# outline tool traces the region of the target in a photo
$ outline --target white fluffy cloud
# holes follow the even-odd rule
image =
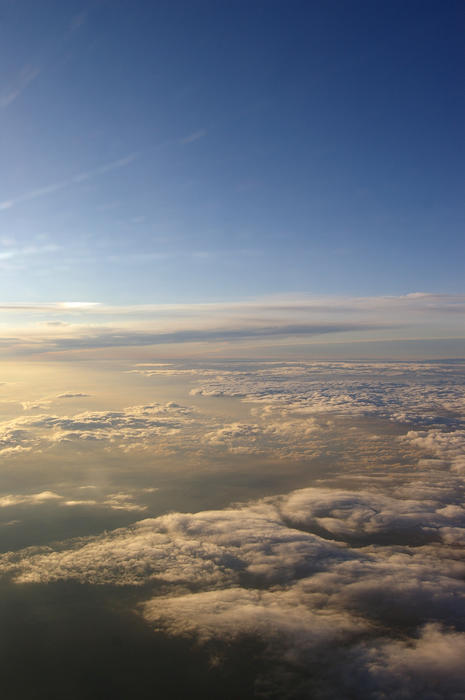
[[[434,623],[429,623],[422,628],[415,639],[385,641],[371,648],[364,646],[359,662],[359,674],[363,668],[364,683],[368,686],[371,698],[388,697],[393,700],[415,700],[419,698],[427,700],[458,700],[465,696],[465,681],[463,671],[463,660],[465,656],[465,635],[443,627]]]
[[[20,417],[0,424],[0,454],[5,455],[13,450],[26,449],[46,449],[52,446],[80,441],[92,441],[109,444],[124,449],[143,449],[157,441],[164,444],[162,440],[177,436],[182,431],[194,426],[195,422],[190,408],[180,406],[172,401],[165,404],[153,403],[128,407],[121,410],[95,411],[87,411],[68,416],[44,413]],[[179,441],[174,440],[174,445]]]
[[[134,511],[140,512],[146,510],[146,506],[140,503],[135,500],[135,495],[130,493],[104,493],[93,499],[72,498],[54,491],[46,490],[37,493],[21,494],[7,494],[0,497],[0,508],[12,508],[18,506],[37,506],[54,504],[59,507],[88,506],[93,506],[103,508],[109,508],[113,510]]]
[[[449,365],[394,363],[335,363],[309,362],[265,367],[260,370],[232,371],[211,378],[201,377],[201,382],[191,390],[193,395],[238,397],[247,402],[259,405],[267,412],[280,416],[309,416],[327,413],[341,415],[377,416],[404,423],[439,427],[446,426],[459,427],[464,425],[465,399],[465,388]],[[416,373],[423,377],[423,381],[418,381]]]
[[[464,470],[461,454],[465,421],[465,388],[447,364],[371,363],[270,363],[256,367],[219,366],[214,368],[190,368],[183,366],[153,365],[137,367],[134,371],[148,373],[147,382],[160,372],[187,372],[192,386],[192,395],[234,397],[244,402],[244,416],[239,420],[224,419],[176,403],[136,405],[117,410],[86,411],[65,415],[48,411],[49,405],[31,402],[28,408],[43,411],[0,423],[0,453],[4,456],[13,456],[27,452],[92,442],[104,448],[116,448],[128,451],[147,450],[163,454],[173,454],[181,450],[205,456],[223,450],[237,454],[259,454],[281,459],[308,459],[329,451],[335,440],[346,440],[346,463],[354,441],[332,422],[336,420],[362,421],[366,418],[387,419],[418,431],[396,447],[397,451],[428,450],[436,457],[441,453],[453,457],[456,471]],[[56,402],[65,398],[85,398],[81,391],[55,395]],[[376,444],[379,454],[394,452],[392,440],[389,445]],[[356,443],[368,452],[370,445],[367,438],[362,446],[359,435]]]
[[[465,565],[456,536],[439,546],[436,530],[443,528],[455,534],[465,532],[464,510],[459,506],[386,497],[373,492],[355,492],[317,488],[301,490],[217,511],[205,511],[194,514],[173,513],[153,519],[147,519],[103,535],[75,540],[58,548],[34,548],[0,556],[0,570],[19,582],[51,582],[66,579],[95,584],[143,586],[144,598],[151,585],[152,596],[140,605],[141,614],[158,629],[174,635],[229,641],[252,635],[260,638],[281,661],[303,668],[315,658],[326,658],[325,664],[336,654],[350,654],[355,676],[373,688],[373,699],[386,686],[395,698],[404,685],[409,699],[431,679],[444,694],[449,686],[457,688],[459,651],[465,643],[463,630],[451,628],[465,617]],[[409,529],[404,543],[388,544],[378,541],[378,536],[398,533],[399,527]],[[424,528],[427,540],[419,546],[411,536],[411,527]],[[365,545],[353,547],[347,544],[354,535],[365,537]],[[322,528],[339,539],[319,535]]]
[[[465,430],[456,430],[451,432],[434,429],[426,431],[409,431],[405,437],[405,441],[420,448],[420,449],[436,456],[440,459],[450,464],[453,471],[457,472],[465,475]]]
[[[277,665],[284,664],[299,676],[300,697],[316,697],[306,669],[325,667],[328,699],[347,697],[454,700],[465,696],[461,660],[465,651],[465,564],[463,558],[465,535],[464,389],[448,365],[429,364],[278,363],[251,369],[186,370],[195,394],[242,398],[241,419],[213,417],[177,403],[139,405],[113,411],[86,411],[66,416],[44,414],[21,417],[0,425],[0,450],[45,450],[90,440],[105,449],[186,450],[212,459],[225,453],[303,459],[321,453],[332,458],[317,482],[309,470],[312,486],[229,507],[195,513],[170,513],[93,537],[80,538],[54,547],[34,548],[0,555],[0,570],[14,582],[43,583],[65,580],[97,585],[132,586],[139,592],[139,611],[151,625],[171,635],[231,643],[245,636],[259,638]],[[68,496],[59,490],[1,496],[0,507],[48,504],[60,507],[96,506],[129,511],[142,508],[137,497],[122,490]],[[162,367],[139,368],[150,382]]]
[[[30,505],[39,504],[62,499],[60,495],[52,491],[43,491],[38,493],[26,494],[11,494],[0,497],[0,508],[4,508],[24,504]]]
[[[336,537],[364,537],[379,534],[395,534],[406,530],[410,536],[414,529],[430,532],[432,529],[444,526],[465,523],[465,509],[460,505],[449,504],[445,507],[440,500],[422,500],[394,498],[385,494],[362,491],[356,492],[309,488],[296,492],[284,500],[281,511],[289,522],[312,529],[316,527],[322,528]]]

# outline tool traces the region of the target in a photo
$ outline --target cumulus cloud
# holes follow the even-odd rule
[[[0,496],[0,508],[11,508],[19,506],[37,506],[54,504],[60,507],[64,507],[93,506],[101,508],[108,508],[112,510],[131,511],[142,511],[146,510],[147,506],[136,501],[136,495],[139,496],[139,493],[107,493],[99,494],[98,498],[91,499],[71,498],[62,494],[50,490],[41,491],[41,492],[25,494],[18,493],[14,494],[8,494]]]
[[[413,530],[418,529],[431,533],[431,529],[447,525],[465,523],[465,509],[460,505],[450,505],[443,507],[442,501],[394,498],[384,494],[365,491],[358,492],[319,488],[310,488],[297,491],[285,500],[280,510],[290,523],[310,528],[318,527],[337,537],[370,537],[378,533],[395,535],[407,530],[411,536]]]
[[[223,420],[219,414],[212,416],[175,403],[131,406],[115,411],[86,411],[66,416],[48,412],[54,403],[87,397],[83,392],[70,391],[22,403],[25,409],[42,413],[0,423],[0,448],[5,456],[13,456],[25,450],[50,449],[54,446],[92,442],[129,451],[152,449],[164,454],[189,449],[192,454],[203,454],[225,449],[232,454],[266,454],[279,459],[305,459],[330,453],[335,439],[344,441],[346,466],[357,450],[379,455],[391,460],[395,451],[413,454],[428,453],[438,459],[440,455],[458,473],[463,471],[463,438],[465,422],[465,388],[457,373],[449,375],[449,363],[415,363],[413,377],[409,363],[268,363],[264,365],[239,368],[224,363],[214,367],[187,367],[183,365],[147,364],[130,370],[147,375],[147,382],[159,375],[185,373],[192,387],[190,394],[200,397],[229,397],[241,400],[251,416],[240,421]],[[367,418],[384,419],[413,428],[397,445],[381,435],[352,436],[335,421]],[[432,488],[427,479],[420,484],[422,488]],[[366,375],[369,369],[374,376],[370,381]],[[434,488],[440,487],[437,479]]]
[[[184,584],[207,580],[214,585],[226,581],[237,581],[241,571],[254,576],[276,577],[283,580],[292,578],[296,566],[301,567],[306,560],[306,569],[317,570],[325,558],[339,558],[345,556],[343,547],[312,534],[288,528],[281,520],[273,504],[259,503],[253,505],[219,511],[207,511],[196,514],[173,513],[159,518],[140,521],[130,528],[117,530],[110,535],[83,540],[80,547],[45,555],[19,556],[18,580],[37,580],[48,581],[66,577],[120,585],[145,583],[149,580],[177,581]],[[87,567],[90,560],[94,561],[91,572]]]
[[[139,521],[131,528],[116,530],[112,534],[83,540],[79,546],[56,553],[20,556],[18,562],[18,575],[46,580],[69,576],[86,580],[88,559],[93,561],[92,580],[121,584],[146,582],[150,578],[195,582],[202,571],[215,585],[228,580],[233,583],[245,576],[248,581],[259,580],[281,584],[312,575],[311,581],[318,581],[318,571],[324,571],[325,584],[320,588],[328,596],[331,581],[337,587],[341,581],[346,589],[351,580],[359,585],[359,572],[363,568],[385,588],[387,571],[398,570],[390,585],[397,585],[411,564],[415,564],[417,572],[428,571],[440,575],[444,562],[432,563],[438,542],[434,528],[449,525],[458,530],[465,525],[465,510],[459,506],[438,508],[436,503],[382,498],[375,494],[316,488],[309,488],[228,509],[191,514],[173,513],[158,518]],[[393,535],[403,528],[411,530],[412,524],[424,528],[427,536],[423,547],[411,548],[408,536],[404,544],[379,546],[376,535]],[[348,545],[354,535],[365,537],[365,547],[352,549]],[[118,493],[109,495],[108,502],[130,501],[130,495]],[[452,577],[465,569],[457,562],[446,572]],[[61,498],[56,494],[45,493],[34,498]],[[321,528],[331,535],[321,536]]]
[[[442,698],[450,700],[461,698],[465,695],[465,680],[463,672],[463,658],[465,658],[465,635],[443,627],[433,622],[424,626],[420,631],[418,637],[411,640],[400,640],[386,641],[373,648],[366,648],[360,657],[365,663],[359,671],[371,690],[370,697],[381,697],[375,692],[381,688],[384,696],[395,700],[413,700],[420,697],[430,700]]]
[[[457,430],[450,432],[446,432],[438,430],[429,430],[427,431],[409,431],[405,437],[405,441],[450,463],[453,470],[461,474],[465,474],[465,430]]]
[[[79,392],[65,392],[57,395],[49,395],[33,400],[29,400],[21,402],[22,408],[26,411],[47,409],[56,401],[67,399],[88,398],[90,394]]]
[[[28,494],[11,494],[0,497],[0,508],[15,506],[19,504],[41,504],[51,500],[60,500],[61,496],[52,491],[41,491],[43,492]]]
[[[234,423],[220,427],[214,431],[206,433],[204,437],[205,441],[211,445],[226,448],[232,452],[251,452],[256,451],[258,439],[263,433],[260,426],[252,424]]]
[[[229,371],[215,377],[205,377],[191,391],[192,395],[240,397],[244,402],[256,404],[269,413],[273,411],[280,416],[309,416],[324,413],[343,415],[378,416],[399,422],[435,427],[459,427],[464,425],[465,399],[465,388],[462,382],[457,382],[457,368],[445,363],[360,363],[311,362],[273,365],[259,369]],[[424,381],[418,382],[418,372],[424,376]]]
[[[330,644],[341,643],[357,636],[369,629],[369,624],[361,619],[344,612],[334,611],[311,611],[303,596],[300,601],[293,589],[269,592],[255,589],[233,588],[223,589],[181,596],[154,598],[143,606],[144,617],[152,623],[173,634],[183,635],[196,634],[204,641],[213,638],[232,639],[245,635],[257,635],[267,638],[270,643],[276,642],[290,654],[289,646],[303,654]]]
[[[465,531],[464,509],[442,505],[442,513],[429,500],[421,503],[384,498],[378,494],[314,488],[301,490],[220,510],[195,513],[173,513],[139,522],[100,536],[76,539],[57,548],[33,548],[0,556],[0,570],[18,582],[51,582],[66,579],[95,584],[139,586],[146,600],[140,603],[139,612],[157,629],[171,635],[195,638],[204,643],[213,640],[233,642],[246,636],[259,638],[279,664],[290,664],[297,675],[310,664],[329,665],[336,656],[339,660],[335,676],[340,687],[357,688],[357,682],[370,689],[373,699],[390,687],[393,696],[413,698],[432,681],[444,698],[450,690],[460,688],[459,660],[465,637],[459,621],[465,619],[465,567],[456,538],[439,546],[434,528],[426,527],[427,539],[420,547],[408,536],[402,544],[379,543],[376,536],[396,533],[399,527],[411,527],[409,510],[417,526],[452,522],[454,532]],[[349,544],[354,532],[366,538],[362,547]],[[330,536],[321,536],[321,519]],[[126,495],[112,494],[115,503]]]
[[[7,456],[10,454],[18,454],[21,452],[28,451],[32,448],[33,440],[29,431],[22,425],[21,421],[9,421],[0,428],[0,455]]]
[[[68,580],[86,584],[133,587],[139,613],[157,630],[206,644],[240,644],[244,638],[258,639],[277,669],[269,696],[335,699],[348,697],[457,700],[464,691],[460,660],[465,650],[465,560],[463,383],[447,364],[416,363],[413,376],[409,363],[361,363],[272,363],[258,367],[181,367],[200,395],[235,396],[243,401],[241,419],[213,417],[177,403],[148,403],[111,411],[86,411],[66,416],[45,413],[18,418],[0,425],[3,449],[51,449],[87,440],[116,449],[188,449],[198,455],[249,454],[285,457],[308,456],[321,449],[338,459],[312,486],[220,509],[188,513],[173,512],[95,536],[0,555],[0,571],[15,583],[47,583]],[[120,488],[102,494],[88,486],[75,493],[47,492],[0,497],[0,506],[54,504],[59,508],[102,507],[131,512],[145,507],[143,494]],[[148,373],[147,380],[173,366],[152,364],[135,368]],[[382,426],[386,434],[371,434],[366,425]],[[409,459],[394,459],[397,450]],[[365,458],[375,453],[376,465]],[[337,447],[328,452],[338,434]]]
[[[25,401],[21,402],[22,409],[26,411],[35,410],[42,410],[47,408],[51,405],[51,401],[47,399],[42,399],[40,400]]]
[[[87,411],[68,416],[42,413],[16,418],[0,424],[0,454],[6,454],[6,450],[21,448],[38,450],[80,441],[93,441],[120,447],[127,450],[144,449],[158,440],[161,450],[167,440],[176,443],[173,439],[180,431],[187,429],[195,424],[191,409],[172,402],[164,404],[153,403],[128,407],[118,411]],[[45,408],[43,403],[33,403],[31,408]],[[65,398],[76,398],[67,394]]]
[[[295,421],[261,421],[260,425],[256,423],[225,423],[220,416],[209,416],[173,402],[164,404],[154,403],[132,406],[114,411],[86,411],[66,416],[49,413],[38,413],[13,419],[0,424],[0,454],[15,454],[20,450],[38,451],[93,442],[104,448],[116,448],[130,452],[149,450],[159,453],[168,454],[181,451],[204,455],[226,450],[231,453],[258,454],[272,454],[277,458],[300,457],[314,455],[320,448],[316,440],[320,426],[313,418]],[[36,401],[23,404],[23,408],[33,411],[49,409],[52,402]]]

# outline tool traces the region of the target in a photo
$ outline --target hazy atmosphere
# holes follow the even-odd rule
[[[459,2],[278,0],[113,0],[0,0],[0,645],[4,700],[152,699],[373,700],[465,700],[465,331],[463,5]]]

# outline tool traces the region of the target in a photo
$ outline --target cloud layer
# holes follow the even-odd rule
[[[137,611],[154,630],[214,649],[232,648],[247,639],[259,640],[269,667],[261,682],[265,697],[312,697],[330,700],[346,697],[453,700],[465,695],[461,658],[465,650],[465,541],[464,386],[462,366],[452,363],[277,363],[254,365],[191,366],[148,363],[131,368],[130,375],[148,383],[177,374],[190,384],[197,407],[172,402],[139,404],[116,410],[85,411],[63,416],[38,408],[0,425],[2,455],[14,459],[16,454],[90,447],[119,453],[129,464],[138,451],[148,455],[169,454],[213,465],[227,454],[239,460],[249,454],[250,477],[259,476],[256,458],[282,460],[284,470],[300,459],[305,465],[321,453],[327,457],[327,470],[306,487],[211,510],[192,513],[171,512],[101,534],[0,555],[0,572],[15,584],[49,584],[63,581],[131,590]],[[0,508],[60,508],[98,507],[137,513],[145,508],[142,493],[112,490],[104,493],[83,492],[83,498],[69,497],[59,488],[0,496]],[[202,402],[212,396],[241,406],[242,420],[201,410]],[[56,393],[50,403],[85,398],[79,390]]]
[[[211,640],[239,640],[245,636],[257,636],[267,644],[270,655],[302,670],[317,657],[320,664],[329,664],[335,655],[346,658],[336,675],[338,683],[345,683],[344,673],[355,670],[349,685],[363,679],[374,692],[366,696],[374,698],[388,686],[395,697],[415,698],[433,681],[442,697],[465,690],[458,666],[465,640],[460,621],[465,619],[465,564],[456,543],[439,545],[442,527],[449,524],[465,532],[465,511],[438,503],[385,498],[373,493],[311,488],[223,510],[186,514],[176,513],[142,521],[99,537],[81,538],[54,551],[49,548],[31,549],[1,556],[0,567],[18,583],[42,583],[67,579],[94,584],[152,587],[155,594],[139,608],[146,619],[157,628],[173,635],[193,636],[204,642]],[[402,530],[405,544],[378,544],[377,536],[396,537]],[[424,532],[424,544],[411,546],[412,534],[416,529]],[[355,537],[364,541],[364,545],[355,548],[348,543]]]
[[[457,357],[463,353],[464,337],[462,320],[465,304],[464,296],[425,294],[420,293],[396,297],[364,297],[360,298],[314,297],[309,296],[255,299],[236,302],[111,306],[94,302],[73,302],[2,304],[2,311],[9,314],[9,327],[1,339],[2,352],[29,354],[104,350],[108,353],[111,348],[132,348],[159,347],[159,354],[168,352],[162,346],[183,346],[188,348],[184,357],[201,345],[227,357],[242,347],[246,357],[263,356],[263,349],[275,343],[289,346],[287,351],[299,357],[305,356],[304,347],[320,343],[363,342],[365,346],[362,356],[366,357],[381,350],[369,344],[375,341],[385,346],[381,356],[390,357],[389,343],[403,344],[420,339],[441,345],[443,339],[453,340]],[[0,255],[6,262],[13,257],[64,252],[51,241],[47,246],[25,249],[9,244]],[[99,168],[95,173],[128,164],[129,158]],[[28,198],[40,196],[51,188],[23,195]],[[104,263],[113,265],[119,258],[111,255]],[[351,346],[345,346],[344,353],[351,353]],[[6,207],[14,204],[13,200],[0,206]],[[138,256],[143,260],[147,260],[148,253]],[[42,319],[41,325],[37,325],[37,317]],[[194,250],[187,255],[196,256]],[[319,356],[325,356],[325,348]]]

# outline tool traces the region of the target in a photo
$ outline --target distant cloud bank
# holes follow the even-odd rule
[[[65,353],[105,351],[110,355],[120,348],[132,349],[153,347],[160,358],[171,352],[186,357],[202,348],[224,358],[239,351],[245,356],[263,356],[264,348],[281,347],[284,354],[293,354],[301,357],[307,347],[314,352],[318,345],[324,346],[320,353],[328,352],[328,343],[338,353],[337,346],[345,345],[346,357],[359,343],[358,354],[390,357],[392,343],[403,349],[406,357],[412,356],[408,343],[415,343],[416,354],[421,353],[421,342],[428,351],[436,344],[438,357],[444,357],[445,347],[452,349],[453,357],[465,357],[465,337],[463,319],[465,312],[465,297],[416,293],[397,297],[338,298],[293,297],[267,298],[240,302],[111,306],[92,301],[66,301],[43,303],[20,303],[0,304],[0,310],[8,322],[0,338],[0,349],[3,354]]]

